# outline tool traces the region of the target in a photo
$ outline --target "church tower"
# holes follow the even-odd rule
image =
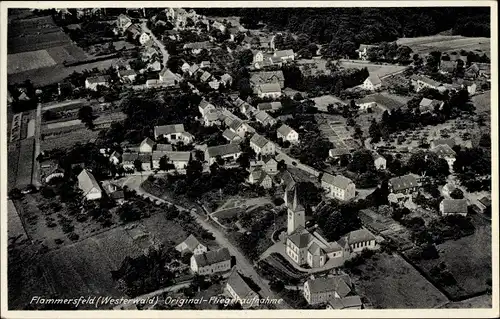
[[[294,191],[293,203],[288,203],[288,193],[285,189],[285,195],[284,200],[287,207],[287,232],[289,236],[299,228],[305,228],[305,210],[303,206],[298,203],[297,193],[297,189],[295,186]]]

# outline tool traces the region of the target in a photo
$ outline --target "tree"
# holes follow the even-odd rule
[[[240,67],[245,67],[251,65],[251,64],[253,60],[253,54],[251,50],[247,49],[238,53],[237,59]]]
[[[93,129],[95,127],[93,121],[94,119],[93,110],[91,106],[86,105],[81,107],[78,112],[78,117],[89,129]]]
[[[373,171],[375,170],[374,163],[372,155],[369,150],[363,149],[353,153],[352,159],[347,168],[351,171],[359,173],[364,173],[368,171]]]
[[[142,167],[142,161],[139,159],[135,159],[133,163],[136,170],[140,172],[143,170]]]
[[[373,143],[377,143],[380,141],[382,134],[378,124],[377,123],[375,119],[372,119],[371,124],[369,128],[369,134],[371,138],[371,142]]]
[[[170,169],[175,169],[175,167],[170,161],[168,157],[168,156],[165,155],[161,157],[159,161],[159,169],[165,171],[172,170]]]
[[[450,197],[452,197],[454,199],[463,199],[464,197],[463,191],[461,189],[457,188],[456,188],[451,192]]]

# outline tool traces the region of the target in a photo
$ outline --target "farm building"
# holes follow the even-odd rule
[[[225,161],[225,163],[230,163],[235,161],[241,154],[241,150],[238,144],[232,143],[228,144],[215,146],[209,147],[208,146],[205,152],[205,159],[211,166],[217,159],[219,157]]]
[[[259,298],[258,294],[250,288],[250,287],[244,280],[235,268],[229,277],[225,289],[229,294],[235,301],[239,302],[244,309],[250,308],[257,304],[252,304],[252,300]]]
[[[192,271],[201,275],[210,275],[216,273],[223,272],[227,271],[231,269],[231,256],[227,248],[222,248],[214,251],[210,251],[200,254],[193,255],[190,262]]]
[[[193,235],[191,234],[182,242],[175,247],[175,249],[183,254],[187,253],[191,253],[195,255],[200,254],[207,252],[207,247],[200,243],[198,239]]]
[[[279,83],[269,83],[265,84],[262,84],[257,86],[257,93],[258,97],[263,98],[268,98],[275,99],[280,98],[282,94],[281,89]]]
[[[355,197],[356,193],[356,188],[354,182],[348,178],[341,175],[336,175],[334,176],[330,174],[324,173],[321,180],[321,185],[327,192],[327,196],[331,198],[335,198],[340,200],[347,201]]]
[[[110,77],[106,75],[102,75],[104,76],[100,76],[90,77],[85,80],[85,88],[87,89],[96,91],[98,87],[99,86],[103,86],[108,87],[109,83]]]
[[[466,199],[443,199],[440,204],[439,207],[442,216],[456,215],[467,216],[468,210],[468,204]]]
[[[277,133],[277,137],[282,139],[284,141],[288,141],[291,143],[297,143],[299,140],[299,136],[297,132],[289,126],[285,124],[283,124],[278,128]]]
[[[92,173],[85,169],[77,176],[78,181],[78,185],[79,189],[83,191],[83,196],[88,200],[96,200],[102,198],[102,192],[98,182],[95,178]]]

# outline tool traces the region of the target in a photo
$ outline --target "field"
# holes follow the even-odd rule
[[[428,273],[430,269],[443,261],[447,267],[457,281],[456,285],[443,287],[450,295],[456,298],[463,297],[486,291],[489,286],[487,281],[491,279],[492,274],[491,237],[491,226],[479,216],[475,216],[473,219],[476,230],[473,235],[461,238],[455,241],[450,239],[437,247],[440,256],[437,260],[422,261],[418,264]]]
[[[471,99],[473,103],[476,108],[476,112],[479,114],[480,113],[486,113],[490,114],[491,110],[491,91],[486,91],[485,93],[473,96]]]
[[[327,61],[324,59],[301,59],[297,61],[299,67],[305,76],[314,76],[320,74],[326,74],[326,75],[330,74],[330,70],[327,69],[326,66]]]
[[[327,109],[328,105],[332,104],[339,103],[343,105],[347,103],[337,98],[332,95],[323,95],[325,96],[316,97],[312,99],[315,103],[315,106],[318,110],[326,112],[328,111]]]
[[[356,284],[356,290],[361,296],[365,296],[375,308],[389,309],[398,308],[432,308],[441,305],[448,301],[446,297],[411,266],[404,259],[397,255],[389,255],[384,253],[374,255],[371,259],[367,259],[364,264],[358,267],[360,271],[360,275],[353,276],[353,280]]]
[[[8,55],[8,64],[7,62],[8,70],[8,74],[12,74],[22,72],[29,70],[53,66],[57,64],[57,63],[46,50],[37,50],[39,51],[21,52],[23,53],[12,54]]]
[[[415,53],[422,54],[426,54],[436,50],[443,52],[450,51],[458,51],[462,49],[464,50],[471,51],[479,50],[481,52],[486,53],[486,55],[490,56],[490,39],[488,38],[477,37],[477,38],[457,36],[444,36],[438,35],[436,36],[409,38],[402,38],[397,40],[397,44],[409,46]]]
[[[77,129],[75,128],[69,128],[69,132],[64,132],[64,134],[47,136],[44,137],[42,132],[41,151],[52,150],[50,149],[58,148],[62,149],[66,148],[71,147],[77,143],[86,143],[93,139],[98,137],[99,131],[92,131],[82,127]]]
[[[394,65],[375,64],[364,61],[354,60],[340,60],[339,67],[346,68],[354,68],[358,69],[367,68],[370,74],[375,74],[381,78],[395,73],[401,72],[407,67]]]

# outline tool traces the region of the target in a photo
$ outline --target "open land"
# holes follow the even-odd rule
[[[401,38],[397,40],[397,44],[409,46],[415,52],[413,53],[424,54],[437,50],[443,52],[459,50],[463,49],[470,51],[481,50],[475,53],[486,53],[486,55],[490,56],[490,38],[474,37],[452,36],[437,35],[433,36],[410,38]]]
[[[380,78],[391,75],[396,73],[401,72],[406,69],[406,67],[397,65],[379,64],[371,63],[366,61],[354,60],[340,60],[339,66],[346,69],[350,68],[354,68],[358,69],[367,68],[370,74],[371,75],[375,74]]]

